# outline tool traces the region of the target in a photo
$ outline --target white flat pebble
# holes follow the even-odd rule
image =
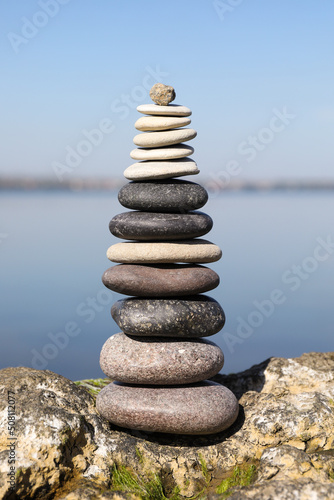
[[[155,104],[145,104],[137,106],[137,111],[144,114],[151,115],[174,116],[190,116],[192,113],[190,109],[185,106],[180,105],[170,104],[166,106],[163,106]]]
[[[144,180],[165,179],[189,175],[195,175],[200,172],[195,162],[189,158],[184,158],[171,161],[146,161],[135,163],[127,168],[124,172],[125,178],[136,181]]]
[[[134,144],[141,147],[148,148],[152,148],[168,146],[181,143],[192,139],[196,137],[197,133],[194,129],[188,128],[184,128],[180,129],[160,132],[154,132],[142,133],[135,136],[133,140]]]
[[[179,117],[149,116],[145,116],[138,119],[135,124],[135,129],[142,131],[153,131],[166,130],[178,128],[187,126],[191,123],[191,119],[186,117]]]
[[[220,259],[222,255],[221,249],[216,245],[204,239],[193,239],[189,240],[164,242],[123,242],[112,245],[107,252],[108,259],[114,262],[121,263],[173,263],[177,262],[192,263],[205,263],[214,262]]]
[[[165,160],[170,159],[183,158],[191,155],[194,151],[193,147],[183,144],[180,144],[172,146],[167,146],[162,148],[142,149],[135,149],[131,151],[130,155],[132,159],[139,160]]]

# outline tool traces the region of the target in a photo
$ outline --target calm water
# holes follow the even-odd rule
[[[111,217],[124,210],[118,203],[116,195],[105,193],[30,193],[1,193],[0,245],[1,267],[1,336],[0,367],[23,365],[49,369],[75,380],[103,376],[99,366],[99,354],[105,339],[119,330],[108,312],[112,303],[122,297],[103,288],[100,277],[110,264],[105,255],[106,249],[117,240],[108,232],[108,223]],[[203,209],[214,218],[214,227],[207,237],[223,249],[223,258],[217,263],[209,265],[221,275],[220,288],[208,293],[222,304],[227,317],[226,327],[212,339],[225,351],[225,373],[242,370],[271,356],[298,356],[304,352],[334,350],[333,334],[334,198],[331,193],[263,193],[231,192],[212,198]]]

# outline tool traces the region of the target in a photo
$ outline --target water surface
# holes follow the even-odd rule
[[[105,256],[106,248],[117,241],[108,231],[109,220],[116,214],[126,210],[118,204],[116,193],[96,192],[8,192],[1,194],[0,244],[1,266],[1,336],[0,367],[23,365],[49,369],[72,379],[104,376],[99,367],[99,354],[104,341],[119,329],[109,314],[112,303],[122,297],[104,288],[100,276],[111,264]],[[242,370],[271,356],[298,356],[304,352],[334,350],[333,333],[333,311],[334,232],[333,225],[334,199],[330,192],[242,192],[225,192],[211,198],[203,210],[212,216],[215,226],[206,237],[223,248],[223,258],[210,266],[222,277],[220,286],[208,294],[220,302],[226,313],[227,321],[224,329],[212,338],[225,352],[225,365],[222,371],[228,373]]]

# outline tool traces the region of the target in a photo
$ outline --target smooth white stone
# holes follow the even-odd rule
[[[135,163],[127,168],[124,172],[125,179],[126,178],[134,181],[143,180],[166,179],[188,175],[197,175],[200,171],[195,162],[189,158],[184,158],[182,159],[178,159],[171,161],[144,161]]]
[[[162,242],[123,242],[112,245],[107,252],[108,259],[114,262],[121,263],[174,263],[178,262],[191,263],[205,263],[214,262],[220,259],[222,255],[221,249],[216,245],[206,240],[197,238],[189,240]]]
[[[188,128],[184,128],[175,130],[159,132],[154,132],[142,133],[135,136],[133,140],[134,144],[141,147],[148,148],[152,148],[168,146],[188,141],[196,137],[197,133],[194,129]]]
[[[170,104],[166,106],[162,106],[155,104],[144,104],[138,106],[137,109],[140,113],[151,115],[174,116],[190,116],[192,113],[190,109],[182,105]]]
[[[191,123],[191,119],[186,117],[175,117],[153,116],[145,116],[138,119],[135,124],[135,129],[142,131],[153,131],[166,130],[178,128],[187,126]]]
[[[161,160],[174,159],[186,157],[194,153],[194,149],[190,146],[183,144],[178,144],[178,145],[163,147],[165,148],[140,149],[135,149],[131,151],[130,155],[132,159],[139,160]]]

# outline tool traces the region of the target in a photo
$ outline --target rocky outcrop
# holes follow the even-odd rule
[[[1,433],[0,442],[1,452],[0,475],[1,479],[0,498],[7,498],[10,492],[7,477],[9,470],[7,442],[15,443],[15,455],[16,493],[19,498],[53,498],[54,493],[63,485],[70,481],[93,477],[99,483],[107,487],[109,482],[110,468],[113,463],[112,452],[115,446],[108,423],[99,417],[95,408],[93,397],[88,394],[86,390],[65,378],[47,370],[43,371],[20,367],[0,370],[0,405]],[[7,430],[8,408],[8,390],[15,403],[15,435],[11,436]]]
[[[231,500],[251,499],[256,500],[328,500],[332,500],[334,497],[333,485],[307,480],[301,479],[294,481],[278,481],[274,480],[267,483],[256,485],[251,488],[247,488],[238,491],[228,497]],[[217,499],[222,498],[217,495]]]
[[[0,447],[0,498],[40,499],[116,499],[145,497],[140,491],[120,492],[124,487],[114,479],[118,467],[125,467],[139,478],[150,478],[155,473],[159,476],[166,498],[179,489],[179,495],[190,497],[203,490],[202,498],[219,499],[229,494],[231,499],[249,498],[254,499],[334,499],[334,353],[310,353],[294,359],[273,358],[236,375],[217,375],[214,380],[227,386],[239,397],[240,416],[229,430],[210,436],[177,436],[124,430],[111,425],[99,415],[95,407],[94,396],[106,382],[102,381],[82,381],[79,385],[50,371],[40,371],[27,368],[7,368],[0,371],[0,416],[1,424]],[[8,390],[15,401],[15,494],[10,491],[8,458],[10,437],[8,429]]]

